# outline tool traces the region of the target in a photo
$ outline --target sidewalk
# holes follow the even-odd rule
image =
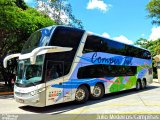
[[[8,86],[7,88],[3,82],[0,82],[0,96],[3,95],[12,95],[13,93],[14,92],[10,90]]]
[[[160,83],[160,81],[157,79],[153,79],[153,82]]]

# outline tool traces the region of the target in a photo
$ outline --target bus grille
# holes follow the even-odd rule
[[[29,97],[29,93],[25,93],[15,92],[15,95],[19,97]]]

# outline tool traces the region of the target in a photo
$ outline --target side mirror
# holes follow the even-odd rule
[[[13,54],[9,55],[4,58],[3,63],[4,68],[7,68],[7,61],[9,60],[20,56],[20,53],[16,53],[18,54]]]
[[[31,53],[30,60],[31,64],[35,64],[36,60],[36,56],[39,55],[49,53],[57,52],[61,52],[64,51],[62,52],[67,51],[71,51],[72,49],[73,48],[66,47],[52,46],[42,46],[44,47],[39,47],[34,49]]]

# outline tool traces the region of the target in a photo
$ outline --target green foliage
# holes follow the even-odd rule
[[[13,0],[0,0],[1,7],[0,10],[0,32],[1,30],[0,37],[1,42],[0,46],[0,50],[1,54],[0,55],[1,57],[11,52],[20,52],[22,45],[27,39],[30,35],[30,34],[36,30],[41,28],[44,27],[56,24],[56,23],[47,16],[40,13],[34,9],[29,7],[25,10],[24,10],[16,5],[15,2],[17,1]],[[18,50],[15,50],[16,48]],[[15,49],[14,48],[15,46]]]
[[[139,46],[143,48],[147,48],[148,44],[149,46],[149,41],[147,39],[141,38],[137,40],[134,44]]]
[[[134,44],[146,49],[150,50],[150,51],[152,55],[152,57],[157,56],[155,55],[160,55],[160,39],[154,41],[150,41],[146,39],[141,38],[134,43]],[[155,66],[155,62],[153,58],[153,73],[154,71],[153,76],[155,78],[157,78],[157,71]]]
[[[137,40],[134,44],[146,49],[150,50],[151,53],[154,58],[155,55],[159,55],[160,53],[160,39],[153,41],[152,41],[145,39],[141,38]]]
[[[149,15],[148,16],[152,18],[153,18],[153,19],[152,23],[155,24],[160,25],[160,0],[151,0],[147,5],[146,7],[149,13]]]
[[[43,0],[38,0],[40,1],[49,4],[46,6],[46,4],[36,6],[38,7],[36,8],[40,8],[43,7],[42,13],[43,11],[46,14],[50,13],[51,14],[52,14],[53,19],[59,24],[63,24],[62,25],[64,24],[68,26],[75,27],[83,29],[82,21],[78,19],[73,15],[72,8],[71,4],[67,1],[69,0],[53,0],[49,1]],[[48,9],[48,5],[49,5],[49,7],[53,9],[53,10],[51,13],[50,10]],[[64,13],[66,17],[67,15],[67,18],[63,18],[60,16],[64,15]]]
[[[148,11],[149,12],[148,17],[152,18],[152,24],[160,25],[160,0],[149,0],[151,1],[147,4],[146,8]],[[149,42],[146,47],[148,49],[151,51],[153,57],[156,55],[160,55],[160,39],[159,39],[155,41],[149,41]],[[154,77],[157,77],[157,72],[156,67],[153,67],[154,74],[153,73]],[[153,58],[153,66],[155,65],[155,62]],[[140,47],[145,47],[143,46],[142,46]]]
[[[160,55],[160,39],[159,39],[155,41],[150,41],[149,45],[147,47],[150,51],[152,54],[152,56]]]
[[[4,76],[4,68],[2,67],[2,63],[3,59],[7,54],[16,53],[20,52],[23,46],[23,45],[30,35],[32,33],[38,29],[48,26],[55,25],[56,23],[47,16],[37,11],[36,9],[28,7],[23,1],[24,0],[0,0],[0,24],[0,71]],[[14,63],[13,66],[14,67],[16,66],[15,62],[12,63]],[[12,71],[13,73],[13,68]],[[1,78],[1,74],[0,76]]]

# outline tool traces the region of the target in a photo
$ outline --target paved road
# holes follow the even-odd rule
[[[158,83],[153,83],[146,89],[138,92],[134,90],[131,90],[123,92],[105,95],[101,100],[91,100],[86,103],[81,105],[77,105],[73,102],[56,105],[51,106],[43,108],[39,108],[27,106],[18,103],[14,101],[13,96],[0,96],[0,113],[2,114],[6,113],[11,114],[35,114],[39,113],[56,114],[82,114],[86,113],[89,114],[96,113],[94,114],[105,113],[129,113],[129,114],[133,113],[137,113],[141,114],[145,113],[150,114],[160,114],[160,84]]]

